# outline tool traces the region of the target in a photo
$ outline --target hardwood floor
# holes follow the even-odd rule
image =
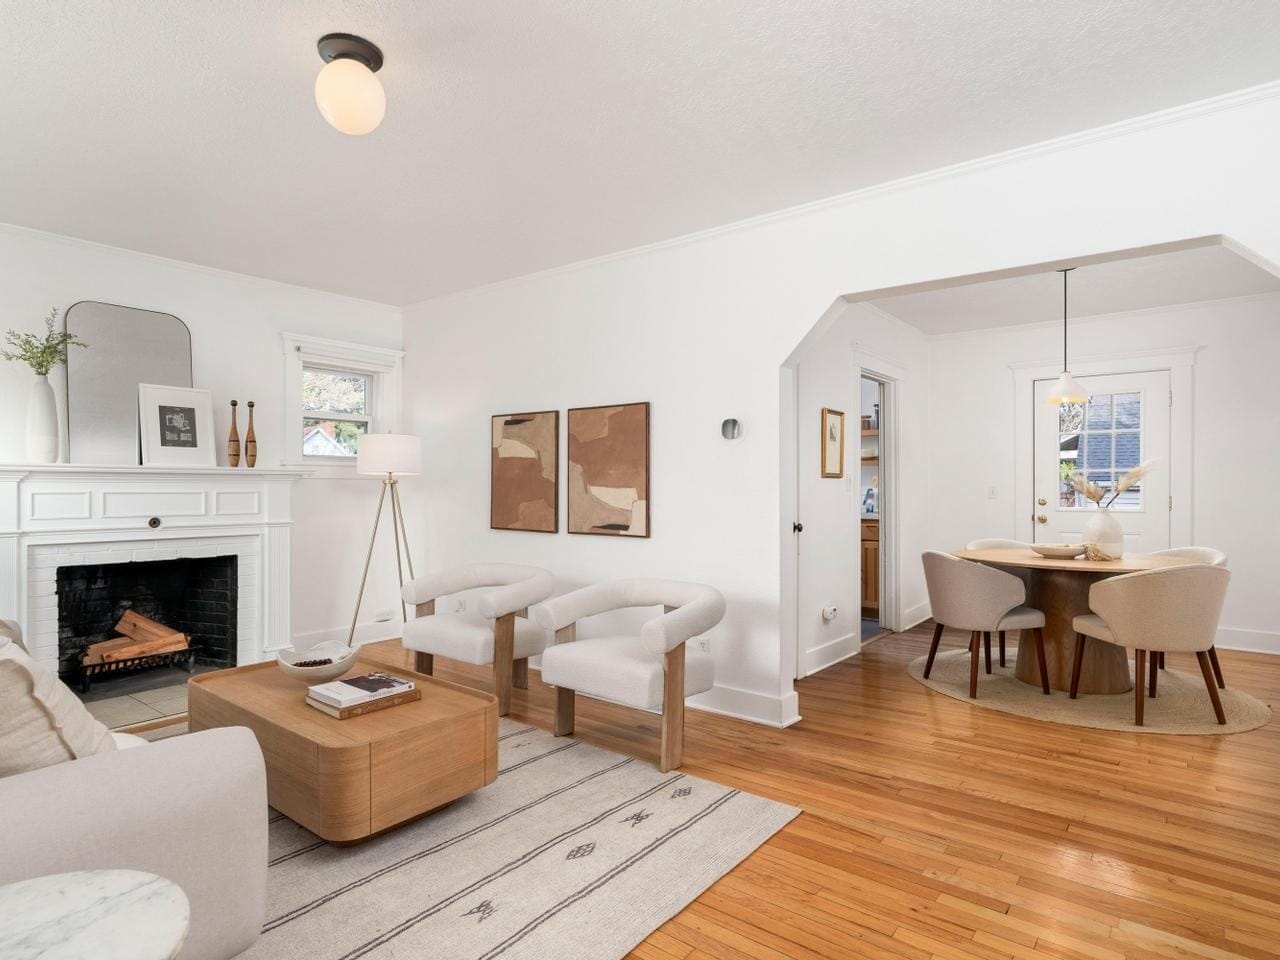
[[[905,665],[928,649],[931,624],[878,640],[857,657],[798,683],[803,722],[781,731],[688,710],[684,771],[800,806],[805,812],[632,952],[638,960],[729,958],[1090,958],[1096,960],[1179,958],[1280,958],[1280,720],[1245,734],[1221,737],[1146,736],[1052,725],[982,709],[933,693],[906,676]],[[579,697],[576,737],[656,762],[659,743],[659,717]],[[1280,658],[1220,651],[1226,680],[1273,704],[1280,693]],[[555,696],[534,671],[527,691],[515,690],[511,716],[551,728]],[[484,684],[487,673],[437,659],[442,676]],[[1194,657],[1169,655],[1169,667],[1195,674]],[[947,631],[942,648],[964,648],[968,636]],[[398,641],[384,650],[396,657]]]

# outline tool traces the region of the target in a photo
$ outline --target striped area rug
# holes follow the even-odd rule
[[[500,728],[500,773],[496,782],[433,815],[355,847],[332,847],[272,810],[267,920],[262,937],[243,957],[258,960],[355,960],[362,957],[467,960],[617,960],[799,813],[797,809],[673,771],[662,775],[653,765],[504,719]]]

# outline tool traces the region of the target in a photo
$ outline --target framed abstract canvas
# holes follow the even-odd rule
[[[568,531],[572,533],[641,538],[650,537],[650,405],[646,402],[570,409],[568,415]]]
[[[491,417],[491,529],[555,533],[558,529],[558,477],[559,411],[538,412],[500,415]]]
[[[821,476],[825,478],[840,478],[844,476],[845,417],[843,412],[823,407],[821,414],[822,439],[821,456]]]
[[[217,445],[213,433],[211,394],[206,390],[141,383],[138,387],[139,417],[142,463],[148,466],[215,466]]]

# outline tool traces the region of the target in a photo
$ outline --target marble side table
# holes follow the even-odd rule
[[[189,902],[179,886],[153,874],[131,870],[96,870],[48,875],[0,887],[0,957],[12,960],[173,960],[186,938],[189,921]]]

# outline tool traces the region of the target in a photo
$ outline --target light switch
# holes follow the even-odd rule
[[[987,489],[987,495],[988,499],[993,500],[998,499],[998,494],[997,487],[993,486],[989,486]]]

